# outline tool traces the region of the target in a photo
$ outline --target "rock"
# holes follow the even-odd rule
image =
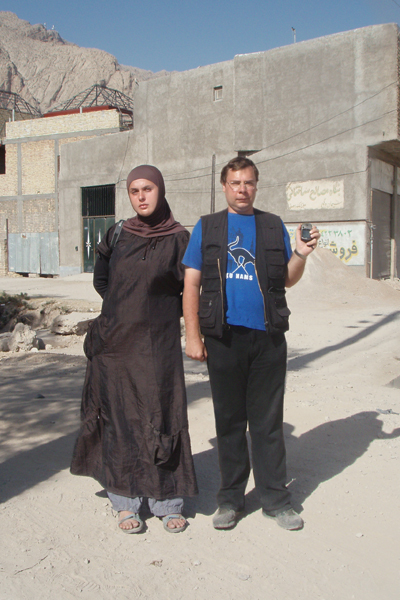
[[[4,352],[8,352],[9,350],[9,340],[11,336],[11,333],[2,333],[4,334],[0,334],[0,351]]]
[[[27,325],[21,324],[23,323],[18,323],[15,327],[8,341],[9,352],[10,351],[16,352],[20,350],[29,351],[34,347],[34,343],[36,336],[35,332]]]
[[[46,349],[46,345],[44,341],[41,338],[35,337],[34,344],[34,348],[38,350],[42,350]]]
[[[57,316],[53,321],[51,327],[52,332],[59,335],[83,335],[86,333],[90,323],[93,319],[93,313],[88,313],[72,312],[68,314]]]
[[[0,334],[0,351],[5,352],[11,351],[16,352],[20,350],[29,351],[38,351],[46,348],[42,339],[36,337],[36,333],[27,324],[19,323],[15,325],[14,331]]]
[[[163,562],[163,560],[161,559],[159,560],[155,560],[150,563],[150,565],[156,566],[157,567],[161,567]]]

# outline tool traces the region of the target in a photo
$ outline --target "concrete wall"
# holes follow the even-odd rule
[[[216,154],[216,210],[223,208],[225,201],[218,182],[221,167],[238,152],[249,152],[261,171],[257,207],[279,213],[287,224],[308,221],[326,223],[366,222],[370,215],[370,180],[368,147],[392,142],[398,145],[398,27],[391,24],[369,27],[250,55],[236,56],[233,60],[140,83],[135,99],[135,129],[131,132],[112,135],[102,141],[90,140],[61,149],[60,214],[61,265],[65,270],[81,268],[80,187],[115,183],[117,187],[117,219],[131,215],[124,182],[131,168],[142,163],[156,164],[164,174],[168,199],[176,218],[187,226],[192,226],[200,216],[210,211],[211,170],[212,156]],[[222,99],[214,100],[213,90],[222,85]]]
[[[236,103],[235,123],[239,124],[236,129],[235,149],[263,149],[253,156],[261,171],[260,205],[264,208],[279,212],[285,220],[345,220],[364,219],[368,216],[366,203],[368,156],[366,147],[388,139],[397,139],[397,27],[390,25],[371,27],[301,43],[259,54],[235,58]],[[344,187],[344,206],[338,209],[313,209],[310,205],[303,211],[292,211],[287,203],[286,188],[287,182],[307,182],[321,179],[342,180]],[[258,94],[247,95],[244,87],[245,81],[259,80]],[[244,121],[238,118],[240,113],[247,115]]]
[[[122,174],[126,177],[127,169],[131,170],[130,166],[124,168],[124,164],[128,165],[137,164],[138,156],[133,154],[133,130],[118,134],[114,134],[102,139],[100,144],[99,139],[94,139],[65,145],[60,148],[61,158],[61,167],[59,177],[59,222],[60,244],[60,274],[64,276],[81,272],[83,263],[81,199],[81,187],[116,184],[116,214],[118,219],[132,216],[132,212],[127,195],[125,181],[121,180]]]

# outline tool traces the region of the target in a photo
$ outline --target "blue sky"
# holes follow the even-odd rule
[[[0,10],[13,12],[32,24],[43,23],[50,30],[53,26],[65,40],[84,47],[95,47],[113,54],[120,63],[154,71],[181,71],[232,59],[235,55],[262,51],[293,43],[292,26],[296,29],[296,42],[375,24],[394,22],[400,23],[400,0],[247,0],[180,0],[69,0],[62,2],[55,0],[0,0]]]

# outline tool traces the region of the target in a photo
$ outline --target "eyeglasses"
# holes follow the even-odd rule
[[[247,190],[251,191],[255,189],[256,187],[256,182],[251,180],[249,181],[242,182],[236,181],[230,181],[232,182],[227,181],[228,184],[232,190],[232,191],[236,192],[240,190],[242,186]]]

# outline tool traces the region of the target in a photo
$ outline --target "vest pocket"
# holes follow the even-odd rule
[[[218,308],[220,305],[220,292],[219,291],[215,292],[203,292],[200,297],[199,308],[199,322],[201,327],[210,328],[215,327],[218,312]]]
[[[286,264],[283,252],[279,251],[266,251],[266,257],[268,268],[268,277],[272,279],[276,279],[285,278]]]
[[[207,292],[215,292],[220,290],[221,284],[220,275],[219,273],[218,262],[205,262],[203,267],[202,278],[202,288]]]
[[[268,308],[268,319],[271,331],[273,333],[286,332],[289,328],[289,315],[291,314],[286,302],[286,292],[285,288],[273,288],[273,287],[268,290],[268,300],[267,304]]]

